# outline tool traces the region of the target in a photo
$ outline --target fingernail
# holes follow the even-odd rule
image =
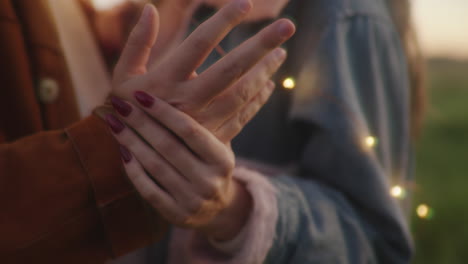
[[[109,126],[115,134],[119,134],[125,127],[125,125],[117,118],[111,114],[107,114],[105,118],[106,121]]]
[[[141,91],[136,91],[134,94],[135,97],[138,102],[145,107],[149,108],[153,106],[155,99],[151,96],[145,92]]]
[[[279,25],[279,29],[278,29],[281,36],[286,37],[290,37],[293,32],[293,31],[289,22],[288,21],[284,21]]]
[[[274,50],[275,54],[280,61],[284,60],[286,58],[287,52],[282,48],[278,48]]]
[[[120,99],[120,98],[114,96],[112,97],[111,98],[111,103],[115,110],[121,115],[125,117],[128,117],[131,113],[133,109],[132,108],[129,104]]]
[[[119,148],[121,155],[122,160],[126,163],[129,163],[132,159],[132,155],[129,150],[125,146],[121,145],[119,145]]]
[[[151,12],[151,8],[150,4],[146,4],[148,5],[145,5],[141,15],[141,22],[147,22],[150,17]]]
[[[267,83],[267,87],[271,89],[275,88],[276,85],[275,82],[274,82],[271,80],[270,79]]]
[[[238,1],[238,7],[243,13],[247,13],[251,9],[251,5],[249,0],[242,0]]]

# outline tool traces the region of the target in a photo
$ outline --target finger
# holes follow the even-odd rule
[[[240,46],[235,49],[204,72],[197,78],[186,83],[186,85],[193,85],[192,82],[195,83],[195,87],[201,87],[195,94],[196,98],[191,99],[197,102],[207,102],[221,92],[220,90],[225,89],[239,79],[263,58],[267,54],[287,40],[294,34],[295,30],[294,24],[290,21],[286,19],[281,19],[264,29],[254,37],[248,40]]]
[[[188,172],[197,171],[202,171],[202,162],[177,138],[167,129],[159,124],[151,118],[139,108],[132,105],[131,103],[123,101],[115,97],[111,97],[111,102],[114,107],[119,113],[126,124],[130,127],[140,136],[158,153],[174,167],[184,175]],[[121,143],[131,147],[133,144],[140,147],[139,150],[146,153],[144,146],[149,147],[138,138],[132,136],[128,129],[123,129],[116,137],[121,138],[126,141]],[[130,110],[123,110],[123,108],[128,109]]]
[[[191,186],[185,177],[181,175],[162,157],[141,140],[131,129],[128,129],[123,123],[118,126],[125,127],[119,132],[113,131],[116,139],[120,144],[127,147],[138,162],[151,176],[155,180],[161,185],[160,189],[164,190],[176,201],[178,205],[191,211],[195,211],[198,210],[202,203],[201,199],[198,195],[198,190],[192,190]],[[115,123],[120,122],[117,118],[112,115],[108,115],[105,120],[109,123]]]
[[[121,145],[120,149],[122,154],[125,171],[135,188],[144,199],[164,217],[168,220],[179,219],[183,219],[186,217],[186,213],[178,206],[176,201],[167,193],[151,180],[139,162],[134,158],[132,153],[125,147]]]
[[[234,86],[230,88],[221,95],[217,97],[204,109],[199,114],[196,119],[205,127],[212,131],[216,129],[224,122],[231,117],[237,112],[246,104],[252,100],[258,93],[262,89],[266,86],[271,77],[279,68],[286,58],[286,51],[281,48],[277,48],[263,59],[250,71],[239,80]]]
[[[250,10],[252,6],[250,0],[235,0],[225,6],[221,9],[212,17],[198,27],[175,51],[174,55],[167,58],[173,63],[173,67],[169,68],[167,73],[170,78],[185,80],[196,70],[216,46],[234,27],[240,23]]]
[[[236,136],[237,136],[247,123],[256,115],[263,105],[267,102],[273,91],[275,87],[275,82],[269,81],[265,87],[247,104],[235,115],[229,119],[214,132],[217,138],[224,142],[229,142]]]
[[[210,164],[225,164],[226,150],[225,146],[208,131],[188,115],[172,106],[160,99],[138,90],[134,95],[147,114],[159,122],[165,127],[177,136],[202,160]],[[143,133],[149,133],[141,128],[152,126],[149,124],[142,124],[139,130]],[[163,148],[160,152],[166,159],[164,152],[169,152],[172,150]],[[187,154],[183,152],[179,154],[182,159],[188,159]],[[175,141],[175,138],[170,138],[168,135],[167,140]],[[164,144],[161,142],[155,142],[156,145]],[[156,150],[161,147],[154,146]],[[176,146],[175,142],[170,144]],[[179,165],[173,164],[177,167]],[[150,128],[145,129],[150,130]]]
[[[199,195],[202,191],[197,188],[189,182],[187,178],[182,175],[161,156],[147,145],[140,139],[138,138],[128,148],[133,152],[135,157],[142,166],[161,187],[176,201],[178,207],[184,209],[183,211],[191,214],[197,211],[201,207],[202,201]],[[138,136],[134,134],[132,137],[136,138]],[[128,129],[129,133],[133,133]],[[125,139],[118,141],[126,141]]]
[[[132,76],[146,73],[146,66],[153,46],[156,40],[159,28],[159,17],[157,11],[153,5],[147,4],[144,8],[141,16],[138,22],[132,31],[128,39],[125,47],[114,71],[114,82],[120,83]]]
[[[123,120],[157,152],[160,157],[159,160],[163,160],[168,162],[174,170],[172,170],[163,163],[154,161],[159,157],[154,157],[153,150],[139,139],[128,143],[134,136],[130,135],[128,139],[125,137],[130,130],[124,130],[118,134],[119,138],[124,137],[120,142],[130,147],[138,148],[138,153],[143,153],[139,159],[147,170],[154,173],[155,177],[159,182],[159,177],[163,177],[162,183],[172,193],[177,190],[177,184],[171,178],[175,171],[181,174],[188,182],[192,183],[190,188],[194,191],[188,190],[183,191],[187,193],[196,193],[206,197],[214,194],[219,186],[218,181],[212,177],[205,176],[212,174],[211,168],[196,156],[177,137],[166,128],[159,124],[140,109],[115,97],[111,97],[111,101],[114,107],[121,115]],[[189,197],[183,197],[179,201],[183,202]],[[178,119],[173,119],[172,122],[182,122]],[[162,169],[163,175],[156,177]],[[205,144],[204,147],[209,148],[209,144]],[[198,202],[195,198],[191,198],[194,202]],[[122,108],[132,109],[123,111]],[[220,142],[212,136],[211,136],[215,141]],[[179,176],[174,175],[174,180]],[[149,161],[146,157],[151,157]],[[123,103],[127,106],[122,107]]]

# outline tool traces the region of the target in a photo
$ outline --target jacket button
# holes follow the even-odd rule
[[[51,103],[55,101],[58,97],[59,93],[59,88],[58,83],[54,80],[49,78],[45,78],[40,81],[38,89],[38,93],[39,99],[42,103]]]

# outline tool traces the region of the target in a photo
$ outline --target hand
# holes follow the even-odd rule
[[[127,174],[139,193],[171,223],[179,226],[193,228],[217,239],[228,239],[235,235],[243,225],[250,211],[250,197],[240,184],[233,181],[231,175],[234,165],[234,159],[232,151],[194,120],[182,112],[177,110],[162,100],[153,97],[143,92],[136,92],[135,97],[140,103],[144,112],[130,103],[116,98],[112,98],[113,105],[124,121],[131,129],[127,128],[119,119],[112,115],[108,115],[106,119],[113,131],[116,138],[123,147],[123,157]],[[270,86],[265,92],[266,96],[262,100],[248,104],[247,109],[258,109],[265,103],[274,88]],[[251,119],[256,111],[249,111],[245,113]],[[145,174],[146,171],[158,184]],[[227,128],[232,127],[226,122]],[[142,141],[140,135],[146,142]]]
[[[222,59],[198,76],[195,72],[196,69],[225,35],[246,16],[251,7],[250,2],[246,0],[236,0],[227,5],[193,32],[181,45],[161,61],[147,69],[148,57],[157,35],[157,13],[153,6],[146,6],[141,19],[131,34],[126,47],[115,69],[113,82],[114,86],[113,94],[135,103],[132,93],[136,90],[142,90],[158,97],[197,119],[204,126],[208,127],[212,130],[216,130],[228,119],[220,119],[226,115],[211,115],[219,110],[224,112],[224,103],[239,110],[259,94],[259,90],[267,85],[270,76],[274,73],[285,58],[285,52],[275,48],[291,37],[294,32],[294,25],[289,21],[284,19],[277,21],[228,54]],[[239,116],[240,122],[245,118]],[[239,126],[244,126],[242,121]]]
[[[160,59],[174,50],[180,43],[183,39],[189,28],[189,25],[192,17],[199,4],[198,1],[192,0],[175,0],[167,1],[153,0],[152,2],[156,4],[160,17],[160,27],[157,40],[152,49],[149,61],[150,66],[156,60]]]

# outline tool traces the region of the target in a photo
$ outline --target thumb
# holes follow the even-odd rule
[[[136,75],[140,75],[146,73],[147,68],[146,67],[152,48],[155,43],[159,29],[159,16],[155,7],[150,4],[146,4],[142,12],[140,19],[130,34],[126,44],[123,50],[120,58],[115,68],[113,78],[115,83],[120,83]]]

